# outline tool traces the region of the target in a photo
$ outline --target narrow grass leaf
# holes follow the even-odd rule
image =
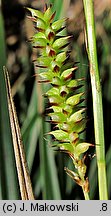
[[[3,66],[6,65],[5,37],[4,30],[3,19],[1,11],[1,7],[0,9],[0,199],[5,199],[9,200],[14,199],[19,199],[19,193],[18,186],[17,175],[15,166],[15,162],[13,148],[9,119],[8,106],[6,89],[5,80],[3,70]]]
[[[22,141],[21,136],[19,125],[16,113],[13,101],[11,92],[11,88],[8,74],[7,70],[4,68],[5,81],[6,83],[7,93],[8,105],[10,121],[12,137],[13,141],[14,154],[15,156],[17,171],[18,177],[20,189],[22,200],[30,200],[34,199],[31,183],[30,178],[28,171],[27,163],[25,158],[25,154]]]

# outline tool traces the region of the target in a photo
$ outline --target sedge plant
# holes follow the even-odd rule
[[[84,99],[84,92],[80,91],[82,86],[83,78],[79,79],[75,79],[75,74],[77,70],[77,66],[73,65],[68,61],[69,57],[69,53],[66,48],[69,44],[70,36],[60,36],[61,31],[65,28],[66,19],[62,19],[54,21],[55,14],[52,10],[51,4],[48,8],[46,6],[43,12],[34,9],[28,8],[31,13],[31,18],[33,22],[36,31],[34,35],[31,40],[32,44],[35,49],[39,50],[39,55],[35,64],[41,69],[39,74],[37,74],[38,82],[43,83],[47,83],[50,87],[47,92],[43,95],[48,98],[49,104],[47,116],[48,116],[49,120],[54,126],[52,130],[48,134],[54,137],[53,145],[56,149],[61,151],[67,153],[72,160],[74,166],[74,170],[72,170],[65,168],[66,172],[77,184],[81,186],[86,200],[90,199],[89,198],[89,184],[88,177],[86,177],[86,173],[87,167],[85,163],[86,153],[90,146],[94,146],[91,143],[84,142],[80,139],[80,135],[84,130],[86,126],[86,118],[84,117],[85,107],[81,105]]]

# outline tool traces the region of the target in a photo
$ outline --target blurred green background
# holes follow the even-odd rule
[[[31,20],[27,18],[28,13],[24,7],[30,7],[39,9],[43,11],[44,4],[53,3],[53,10],[56,10],[56,19],[68,17],[66,32],[69,35],[74,35],[69,48],[71,51],[71,61],[78,64],[78,70],[76,73],[76,78],[84,77],[85,79],[83,90],[84,90],[86,99],[84,103],[87,108],[86,113],[86,118],[88,119],[85,132],[81,135],[84,140],[91,143],[95,143],[94,136],[92,102],[92,98],[90,81],[89,68],[86,49],[84,32],[85,28],[85,23],[82,0],[52,0],[48,1],[42,0],[6,0],[1,1],[0,22],[0,199],[20,199],[20,195],[18,185],[12,142],[7,105],[6,93],[3,72],[3,65],[6,65],[9,72],[13,95],[19,121],[27,159],[31,177],[34,194],[36,199],[84,199],[82,189],[77,185],[67,175],[64,170],[65,166],[74,169],[71,162],[67,155],[55,151],[50,147],[53,142],[51,138],[46,138],[44,134],[50,131],[50,125],[46,121],[44,112],[48,102],[41,96],[49,86],[38,84],[34,75],[39,70],[34,67],[33,60],[37,59],[37,52],[34,51],[29,40],[34,33],[34,29]],[[99,0],[94,0],[95,16],[97,43],[98,59],[101,82],[103,99],[104,121],[107,171],[107,175],[109,199],[111,198],[111,140],[110,136],[111,126],[111,0],[104,0],[100,2]],[[88,168],[87,173],[90,184],[90,199],[98,199],[98,189],[97,176],[96,155],[94,158],[95,149],[93,148],[89,150],[86,163]]]

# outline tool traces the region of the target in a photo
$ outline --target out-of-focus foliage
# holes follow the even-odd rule
[[[12,85],[12,89],[17,112],[19,119],[28,162],[35,196],[38,199],[83,199],[81,188],[74,183],[66,174],[64,171],[64,166],[68,166],[72,170],[70,160],[66,155],[62,155],[53,151],[50,147],[53,143],[53,140],[47,140],[44,134],[50,131],[50,125],[45,122],[44,107],[48,105],[45,100],[45,105],[42,96],[43,92],[46,91],[45,86],[41,87],[41,85],[37,84],[34,74],[34,68],[31,60],[36,60],[37,54],[35,50],[32,51],[32,47],[28,41],[33,36],[34,30],[32,23],[26,16],[27,12],[23,7],[26,6],[43,10],[44,4],[50,1],[32,0],[20,0],[16,1],[12,0],[2,1],[5,32],[6,37],[5,39],[7,55],[7,67],[10,73],[10,77]],[[89,71],[85,42],[84,30],[85,26],[82,1],[78,0],[67,1],[66,5],[66,0],[62,1],[56,0],[51,1],[55,7],[57,19],[60,16],[62,18],[68,17],[67,28],[68,35],[74,35],[70,46],[72,62],[78,62],[79,71],[76,74],[76,78],[80,78],[84,77],[86,81],[83,87],[86,99],[84,103],[87,107],[87,125],[86,132],[80,136],[85,137],[85,140],[90,143],[94,143],[93,117],[92,112],[92,104]],[[97,39],[98,59],[100,72],[103,97],[104,118],[105,134],[106,154],[107,168],[108,184],[109,198],[111,198],[111,174],[110,170],[111,164],[111,150],[110,146],[111,140],[110,136],[111,126],[111,50],[110,46],[111,42],[111,0],[102,0],[104,1],[94,0],[95,8],[95,16]],[[97,169],[95,159],[93,155],[96,149],[92,148],[92,153],[86,157],[86,163],[88,167],[88,173],[90,185],[90,195],[91,199],[98,199],[97,182]],[[4,171],[4,167],[0,166],[1,171],[3,169],[2,174]],[[13,171],[13,165],[9,168]],[[7,198],[11,199],[12,196]]]

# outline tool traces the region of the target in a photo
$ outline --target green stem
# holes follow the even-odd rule
[[[99,75],[97,57],[96,42],[95,29],[94,18],[94,14],[93,1],[91,0],[83,0],[85,14],[86,22],[87,37],[88,43],[88,55],[90,63],[90,72],[92,89],[93,103],[94,124],[95,132],[96,152],[97,157],[98,173],[99,192],[100,200],[106,200],[108,199],[107,190],[106,171],[105,153],[104,138],[104,133],[103,118],[102,99],[101,88],[100,83],[100,79]]]
[[[89,198],[89,195],[87,191],[86,193],[83,189],[84,196],[86,201],[87,200],[91,200]]]

